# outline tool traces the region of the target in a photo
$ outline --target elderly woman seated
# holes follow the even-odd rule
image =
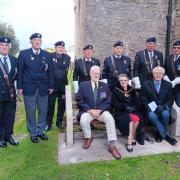
[[[136,145],[136,140],[137,140],[139,144],[143,145],[144,143],[143,135],[141,131],[141,117],[138,111],[138,109],[139,105],[137,96],[135,90],[129,85],[128,84],[128,79],[127,75],[123,74],[119,74],[119,81],[118,85],[114,88],[112,95],[112,105],[114,109],[116,126],[120,131],[123,135],[128,136],[128,140],[126,146],[128,152],[133,152],[133,145]]]
[[[155,127],[157,132],[156,133],[155,138],[156,142],[160,143],[164,139],[169,143],[174,146],[177,142],[176,139],[169,135],[167,131],[167,127],[170,119],[171,109],[171,105],[172,107],[174,99],[173,96],[173,91],[171,83],[167,81],[163,80],[163,75],[164,77],[165,72],[164,68],[160,67],[155,67],[153,70],[153,80],[146,81],[142,86],[142,93],[141,98],[145,108],[147,111],[148,119],[151,124]]]

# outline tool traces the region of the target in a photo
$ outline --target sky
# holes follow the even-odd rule
[[[29,40],[30,35],[37,32],[42,34],[42,38],[43,42],[42,48],[53,48],[56,41],[63,40],[65,43],[67,48],[74,45],[74,0],[0,0],[0,21],[8,24],[12,26],[15,32],[17,38],[20,42],[20,50],[25,49],[30,47]]]

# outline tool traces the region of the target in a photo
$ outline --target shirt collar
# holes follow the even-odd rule
[[[7,57],[8,60],[9,58],[8,54],[5,56],[1,54],[0,55],[0,59],[3,60],[3,57]]]
[[[119,56],[115,54],[114,56],[115,58],[120,59],[122,56],[123,55]]]
[[[154,56],[154,51],[148,51],[148,53],[150,56],[152,52],[152,56]]]
[[[37,51],[38,53],[38,55],[41,51],[41,49],[38,50],[38,51],[32,48],[33,53],[36,54]]]
[[[91,61],[91,57],[90,59],[84,58],[86,62],[87,61]]]
[[[158,84],[157,83],[161,84],[161,81],[158,81],[154,80],[154,84]]]

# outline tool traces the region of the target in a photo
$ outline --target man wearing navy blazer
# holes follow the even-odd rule
[[[3,148],[7,146],[7,142],[8,142],[13,145],[17,145],[18,143],[12,136],[13,132],[13,128],[15,120],[16,104],[16,93],[14,85],[14,81],[16,76],[17,70],[17,59],[13,56],[10,55],[9,52],[11,45],[11,41],[8,37],[2,36],[4,37],[0,37],[0,66],[1,64],[0,73],[0,148]]]
[[[132,81],[133,81],[135,85],[135,89],[140,89],[143,82],[147,80],[151,80],[152,78],[152,69],[157,66],[159,66],[163,67],[163,53],[155,49],[156,47],[156,41],[157,41],[155,37],[150,37],[146,39],[146,49],[144,50],[142,50],[136,53],[135,59],[133,67],[133,77]]]
[[[44,132],[46,125],[46,119],[48,100],[48,94],[51,94],[53,91],[53,67],[51,58],[49,53],[41,49],[42,41],[42,35],[38,33],[35,33],[30,36],[30,41],[32,48],[21,51],[18,60],[18,78],[17,87],[20,95],[24,95],[25,112],[26,110],[27,127],[30,133],[32,143],[38,143],[38,137],[43,140],[48,140],[47,136]],[[36,124],[36,111],[38,111],[38,119]]]
[[[176,139],[169,135],[167,131],[167,127],[170,119],[171,109],[174,100],[173,95],[173,91],[171,83],[162,79],[165,73],[165,69],[161,67],[155,67],[153,70],[153,80],[145,81],[142,85],[142,95],[140,96],[145,107],[147,111],[148,119],[152,125],[156,128],[157,132],[155,136],[155,140],[160,143],[164,138],[169,144],[174,145],[177,143]]]
[[[165,74],[164,80],[166,80],[172,83],[173,90],[173,94],[174,94],[176,104],[180,107],[180,40],[177,40],[173,45],[173,53],[167,57],[164,63],[164,67],[166,71],[166,76]]]
[[[115,145],[115,142],[117,139],[115,126],[114,119],[108,110],[110,106],[111,102],[111,94],[108,85],[102,82],[99,82],[100,74],[100,67],[98,66],[92,66],[90,70],[90,74],[91,80],[80,83],[79,91],[78,92],[77,97],[76,97],[79,108],[79,112],[78,116],[80,117],[80,124],[82,128],[84,135],[84,141],[83,146],[84,150],[89,148],[91,144],[93,139],[91,136],[91,131],[90,124],[92,120],[96,119],[106,124],[107,135],[109,144],[108,149],[111,154],[117,159],[121,159],[121,155],[117,149]]]
[[[95,65],[100,66],[100,60],[93,57],[92,58],[93,52],[93,46],[91,45],[86,45],[83,49],[83,57],[75,60],[75,62],[73,76],[74,93],[77,93],[79,88],[79,83],[84,81],[88,81],[90,80],[90,76],[89,71],[90,73],[90,68]]]

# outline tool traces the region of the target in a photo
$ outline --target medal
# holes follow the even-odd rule
[[[34,60],[34,58],[35,57],[31,56],[31,60]]]

